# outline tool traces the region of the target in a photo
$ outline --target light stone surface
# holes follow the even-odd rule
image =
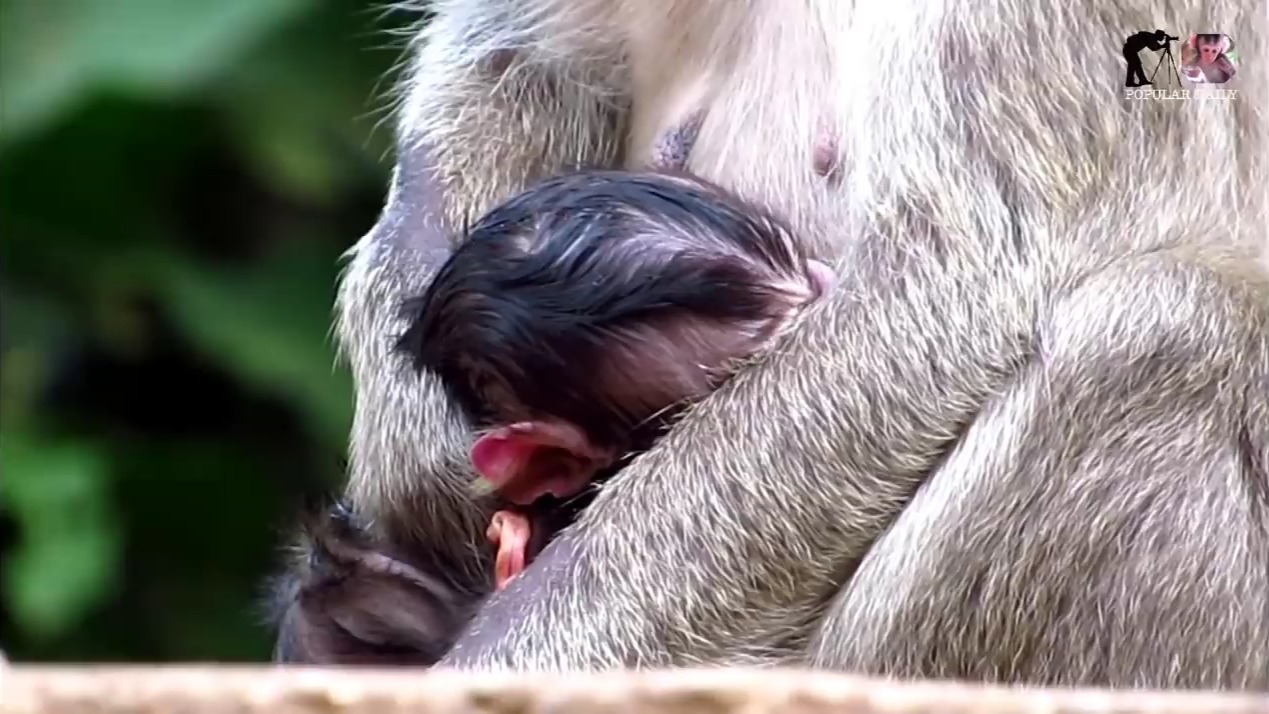
[[[1269,697],[1206,693],[1017,689],[934,683],[901,683],[791,670],[694,670],[554,676],[531,676],[348,669],[197,666],[107,666],[59,667],[16,665],[0,671],[0,714],[395,714],[400,712],[510,714],[615,714],[664,713],[739,714],[844,712],[850,714],[1088,713],[1109,714],[1269,714]]]

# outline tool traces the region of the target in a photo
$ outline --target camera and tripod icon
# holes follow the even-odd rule
[[[1128,65],[1125,86],[1131,88],[1146,86],[1153,86],[1155,78],[1162,67],[1166,64],[1178,87],[1183,86],[1174,56],[1171,50],[1171,42],[1179,41],[1179,37],[1169,35],[1160,29],[1153,32],[1142,31],[1129,36],[1126,40],[1123,49],[1123,53]],[[1146,76],[1139,54],[1144,49],[1163,52],[1149,77]]]

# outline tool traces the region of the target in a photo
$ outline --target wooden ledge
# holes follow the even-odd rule
[[[388,670],[217,666],[100,666],[60,667],[17,665],[0,672],[0,713],[11,714],[392,714],[401,712],[519,714],[619,713],[740,714],[845,712],[851,714],[1069,714],[1269,714],[1269,696],[1123,691],[1017,689],[938,683],[902,683],[792,670],[689,670],[581,675],[505,675]]]

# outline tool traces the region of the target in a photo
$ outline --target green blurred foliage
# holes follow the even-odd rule
[[[388,13],[383,0],[0,0],[0,549],[0,645],[17,660],[264,660],[272,639],[262,622],[262,591],[301,501],[338,489],[351,410],[350,377],[336,362],[330,335],[331,310],[341,254],[371,226],[382,204],[392,139],[387,122],[394,69],[403,55],[400,29],[419,18]]]

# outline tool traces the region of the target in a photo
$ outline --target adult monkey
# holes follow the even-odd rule
[[[630,4],[609,15],[607,2],[476,0],[443,3],[425,33],[403,114],[400,164],[384,219],[359,246],[342,288],[340,329],[359,386],[349,498],[390,538],[476,541],[489,508],[468,506],[461,463],[468,435],[430,379],[418,383],[390,352],[398,299],[419,290],[440,236],[534,178],[577,164],[637,164],[657,133],[704,105],[691,169],[788,214],[825,256],[845,256],[840,288],[781,352],[708,399],[659,445],[624,471],[520,579],[492,599],[444,664],[544,668],[785,660],[882,673],[1045,683],[1269,688],[1269,409],[1269,279],[1257,257],[1266,223],[1267,124],[1255,101],[1182,104],[1120,100],[1118,43],[1137,26],[1236,28],[1249,57],[1267,50],[1263,4],[1114,2],[1077,14],[1057,2],[858,5],[843,2]],[[842,157],[833,187],[812,175],[816,135],[826,127]],[[1263,88],[1265,65],[1251,63],[1235,81]],[[1175,161],[1178,146],[1199,163]]]

